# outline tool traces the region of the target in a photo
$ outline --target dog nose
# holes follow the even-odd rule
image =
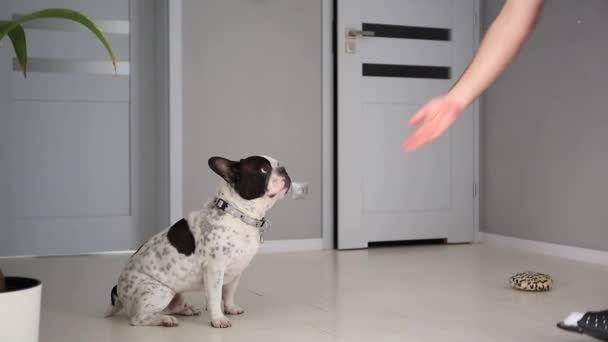
[[[285,168],[284,167],[280,167],[277,169],[277,173],[284,179],[285,185],[285,189],[289,190],[291,185],[291,180]]]

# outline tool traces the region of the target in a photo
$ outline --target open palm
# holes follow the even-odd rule
[[[410,127],[416,126],[422,123],[414,133],[404,142],[402,147],[409,152],[416,150],[432,142],[444,133],[456,120],[464,110],[464,106],[454,100],[444,96],[430,101],[425,105],[410,119],[409,124]]]

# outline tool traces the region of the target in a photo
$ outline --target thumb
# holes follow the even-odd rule
[[[419,110],[414,116],[412,116],[408,122],[408,125],[411,127],[416,125],[420,123],[426,116],[428,112],[427,106],[425,106]]]
[[[427,103],[409,120],[408,125],[411,127],[416,125],[420,123],[426,117],[430,115],[435,111],[436,111],[438,106],[441,106],[443,97],[439,97],[431,100]]]

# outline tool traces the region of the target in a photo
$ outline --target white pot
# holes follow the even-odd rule
[[[29,278],[11,277],[6,277],[6,282],[7,292],[0,293],[0,341],[13,342],[38,342],[39,337],[40,308],[42,283],[38,280]]]

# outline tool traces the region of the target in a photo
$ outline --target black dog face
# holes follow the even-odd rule
[[[252,156],[236,162],[220,157],[211,157],[208,162],[210,168],[230,184],[241,197],[246,200],[251,200],[267,196],[273,198],[278,195],[281,199],[289,189],[291,184],[291,180],[285,169],[279,166],[277,161],[273,158],[260,156]]]

